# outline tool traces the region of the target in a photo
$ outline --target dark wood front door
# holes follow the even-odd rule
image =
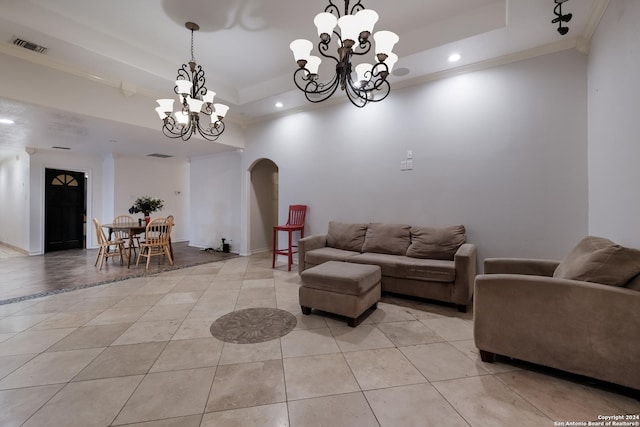
[[[46,169],[45,178],[45,252],[78,248],[84,248],[84,220],[85,198],[85,173],[52,169]]]

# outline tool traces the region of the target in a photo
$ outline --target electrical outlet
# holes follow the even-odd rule
[[[412,150],[407,150],[407,153],[406,158],[408,159],[412,159],[413,157],[413,155]]]
[[[407,162],[408,161],[404,160],[399,163],[401,163],[400,168],[401,171],[405,171],[407,168]]]
[[[406,162],[406,166],[407,170],[413,170],[413,161],[411,160],[407,160]]]

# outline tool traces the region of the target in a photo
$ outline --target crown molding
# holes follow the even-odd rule
[[[588,54],[590,49],[591,40],[611,0],[596,0],[592,8],[591,15],[583,32],[581,38],[582,43],[578,45],[578,49],[584,54]]]

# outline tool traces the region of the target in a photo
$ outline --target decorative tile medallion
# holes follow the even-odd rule
[[[284,336],[294,329],[297,323],[296,317],[292,314],[283,310],[272,308],[258,307],[260,308],[251,308],[235,311],[222,316],[215,321],[211,326],[210,331],[214,337],[226,342],[242,344],[260,343]]]

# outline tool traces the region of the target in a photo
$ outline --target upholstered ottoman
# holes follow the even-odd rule
[[[348,326],[354,327],[358,325],[364,317],[376,308],[381,296],[381,271],[379,266],[363,264],[359,264],[336,261],[329,261],[301,272],[302,285],[299,289],[299,301],[303,314],[307,315],[311,313],[312,308],[347,317]]]

